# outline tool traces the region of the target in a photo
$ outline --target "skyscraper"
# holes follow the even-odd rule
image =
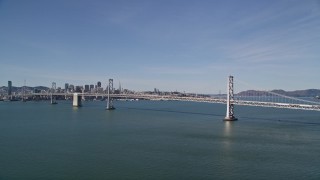
[[[65,83],[65,92],[67,92],[69,87],[69,84],[67,83]]]
[[[11,95],[12,93],[12,81],[8,81],[8,95]]]
[[[73,88],[75,88],[74,85],[70,84],[68,89],[69,89],[70,92],[74,92],[75,89]]]
[[[93,91],[94,89],[94,85],[92,83],[90,86],[90,91]]]
[[[89,88],[90,86],[89,85],[85,85],[84,92],[89,92]]]
[[[97,83],[98,88],[102,87],[101,86],[101,82],[99,80]]]

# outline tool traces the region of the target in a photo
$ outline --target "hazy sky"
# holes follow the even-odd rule
[[[75,85],[94,84],[100,80],[105,88],[108,78],[114,78],[116,88],[120,80],[123,87],[135,90],[152,90],[156,88],[161,90],[206,93],[226,92],[227,75],[235,75],[235,87],[237,91],[254,87],[262,89],[280,89],[289,90],[315,88],[320,89],[320,0],[201,0],[100,0],[0,0],[0,86],[7,86],[7,81],[12,80],[14,86],[22,86],[25,79],[29,86],[42,85],[51,87],[51,82],[57,82],[57,86],[64,87],[65,81]]]

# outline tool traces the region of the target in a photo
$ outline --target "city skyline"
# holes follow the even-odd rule
[[[251,88],[242,86],[238,82],[246,83],[262,89],[275,89],[294,90],[315,88],[320,89],[318,83],[320,59],[320,2],[316,0],[304,1],[291,0],[271,1],[191,1],[94,1],[89,3],[85,1],[5,1],[0,1],[0,86],[6,86],[8,81],[12,81],[14,86],[23,86],[26,79],[28,86],[42,85],[49,87],[53,81],[63,89],[65,83],[88,85],[101,81],[104,88],[108,79],[113,78],[116,86],[119,81],[124,88],[138,91],[158,89],[165,91],[174,91],[216,94],[220,91],[225,92],[228,75],[235,75],[235,88],[239,91]]]

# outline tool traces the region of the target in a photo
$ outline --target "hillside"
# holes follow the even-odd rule
[[[270,91],[272,92],[288,96],[295,97],[313,97],[320,96],[320,89],[308,89],[306,90],[297,90],[293,91],[275,90]],[[262,95],[266,95],[266,93],[261,91],[251,90],[246,90],[248,91],[243,91],[237,94],[237,95],[242,96],[251,96]]]

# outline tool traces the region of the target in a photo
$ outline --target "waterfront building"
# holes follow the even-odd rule
[[[41,93],[41,90],[39,89],[34,88],[33,93]]]
[[[98,94],[99,93],[103,93],[103,88],[99,87],[97,89]]]
[[[83,86],[76,86],[75,91],[76,92],[82,93]]]
[[[58,87],[56,91],[59,93],[63,92],[62,91],[62,88],[60,87]]]

